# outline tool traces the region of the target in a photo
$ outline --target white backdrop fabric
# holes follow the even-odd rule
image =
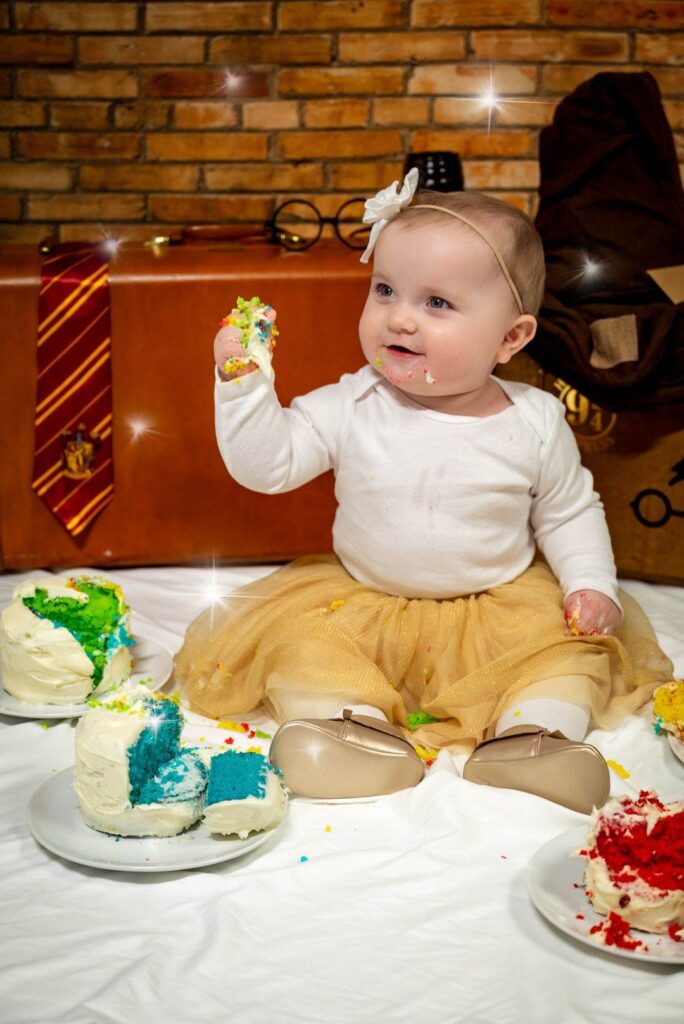
[[[105,873],[64,861],[41,848],[28,832],[26,809],[33,791],[52,774],[73,764],[74,720],[51,723],[0,718],[0,836],[2,860],[0,1019],[7,1024],[139,1024],[184,1024],[236,1020],[243,1024],[415,1024],[566,1024],[680,1024],[684,1018],[684,969],[623,959],[565,936],[538,915],[527,894],[526,868],[535,851],[553,837],[588,822],[585,817],[529,795],[468,784],[459,776],[464,758],[442,753],[419,788],[367,803],[330,806],[292,800],[284,829],[255,852],[221,865],[166,874]],[[263,566],[212,569],[167,567],[105,572],[121,584],[134,613],[133,624],[174,651],[180,646],[186,625],[208,604],[212,593],[225,593],[273,570]],[[652,786],[665,799],[684,798],[684,765],[675,759],[664,738],[654,735],[647,713],[627,720],[617,732],[593,731],[588,739],[632,773],[628,782],[611,773],[614,794]],[[680,677],[684,672],[684,590],[623,580],[623,586],[644,606]],[[191,714],[186,735],[211,741],[226,736],[205,719]],[[9,601],[13,586],[37,573],[0,575],[0,605]],[[275,725],[260,712],[249,716],[250,725],[272,732]],[[237,735],[236,748],[256,742]]]

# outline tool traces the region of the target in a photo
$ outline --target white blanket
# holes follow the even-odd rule
[[[51,724],[0,718],[0,834],[2,862],[0,1019],[11,1024],[177,1022],[183,1024],[237,1020],[242,1024],[416,1024],[548,1024],[552,1021],[603,1024],[680,1024],[684,1016],[684,970],[621,958],[566,937],[538,914],[526,893],[526,867],[535,851],[553,837],[587,822],[585,817],[529,795],[468,784],[459,777],[463,759],[442,753],[419,788],[369,803],[330,806],[292,800],[287,821],[279,835],[243,858],[192,871],[148,875],[101,872],[64,861],[46,852],[30,836],[25,814],[30,795],[45,780],[73,763],[73,721]],[[135,614],[133,624],[175,651],[189,622],[212,598],[272,570],[266,566],[224,569],[148,568],[105,573],[122,585]],[[627,720],[617,732],[593,731],[588,739],[631,773],[627,781],[612,773],[613,793],[653,786],[664,799],[684,798],[684,767],[651,728],[647,713]],[[622,585],[644,606],[680,677],[684,672],[684,591],[628,581]],[[208,721],[190,714],[189,735],[209,741],[226,735]],[[14,585],[36,573],[0,575],[0,607],[8,601]],[[256,713],[249,724],[271,733],[274,723]],[[235,734],[237,746],[266,742]]]

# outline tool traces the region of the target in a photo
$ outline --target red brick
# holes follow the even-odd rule
[[[16,243],[37,245],[46,237],[53,233],[53,225],[40,224],[12,223],[0,224],[0,242],[7,244],[16,244]]]
[[[610,25],[622,28],[634,27],[641,28],[667,28],[672,29],[684,27],[684,4],[679,0],[621,0],[610,0],[610,2],[596,2],[596,0],[547,0],[547,19],[550,24],[569,25],[582,25],[593,27]]]
[[[282,156],[286,159],[296,159],[318,157],[367,157],[377,155],[387,155],[401,152],[403,145],[401,133],[396,131],[367,130],[361,131],[296,132],[280,134],[279,143]]]
[[[236,221],[264,221],[271,213],[271,197],[244,195],[192,195],[184,196],[150,196],[148,204],[151,215],[162,221],[189,223]]]
[[[10,72],[6,71],[0,71],[0,97],[10,97],[12,94],[12,77]]]
[[[160,129],[169,126],[171,104],[160,100],[152,100],[150,101],[139,101],[131,103],[118,102],[113,105],[114,113],[114,124],[117,129],[138,130]]]
[[[415,132],[411,141],[411,150],[420,152],[425,151],[450,151],[457,152],[462,156],[495,156],[504,157],[533,156],[536,150],[536,138],[530,131],[496,130],[487,131],[466,129],[459,131],[448,131],[426,130]]]
[[[655,78],[663,96],[681,97],[683,94],[683,80],[681,68],[664,68],[652,66],[647,69]]]
[[[156,163],[149,164],[135,163],[116,166],[97,164],[80,166],[80,184],[82,188],[88,190],[145,192],[150,191],[188,191],[197,188],[199,177],[199,167],[183,164],[166,164],[162,166]]]
[[[123,71],[43,71],[21,70],[18,74],[19,95],[31,97],[88,98],[104,98],[133,97],[137,95],[137,81],[135,72]]]
[[[235,106],[224,101],[183,101],[175,104],[175,127],[182,129],[203,129],[233,127],[237,124],[237,115]]]
[[[236,191],[297,191],[324,188],[323,170],[320,164],[311,163],[281,164],[270,162],[264,163],[246,163],[235,167],[229,166],[205,167],[205,178],[207,187],[212,190],[231,192]]]
[[[249,65],[328,64],[331,60],[332,43],[330,37],[319,35],[238,35],[219,38],[210,42],[209,63],[231,63],[239,65]]]
[[[105,130],[110,127],[109,113],[110,109],[110,104],[103,102],[92,102],[66,101],[50,103],[50,124],[52,128],[63,130],[95,131],[100,129]]]
[[[9,101],[0,101],[0,126],[7,127],[34,127],[44,125],[46,121],[46,110],[44,104],[7,100]]]
[[[10,135],[8,131],[4,133],[0,133],[0,159],[7,159],[10,155]]]
[[[622,33],[543,31],[498,31],[472,32],[470,37],[473,56],[478,60],[515,61],[519,60],[536,61],[560,61],[605,60],[626,61],[628,57],[628,36]]]
[[[287,69],[280,72],[278,78],[278,90],[281,95],[301,95],[305,96],[326,95],[390,94],[403,92],[404,71],[400,68],[368,67],[360,68],[302,69]]]
[[[684,64],[684,34],[670,33],[666,35],[660,34],[647,35],[637,34],[635,40],[635,60],[650,63],[673,64]]]
[[[417,27],[434,28],[439,27],[499,25],[509,27],[519,24],[534,24],[542,20],[540,0],[461,0],[446,3],[442,0],[414,0],[411,9],[411,25]]]
[[[304,123],[307,128],[344,127],[353,127],[366,126],[368,122],[370,101],[366,99],[344,98],[346,99],[314,100],[304,104]]]
[[[376,32],[372,33],[353,33],[339,36],[339,60],[348,63],[377,63],[390,62],[399,63],[460,60],[466,56],[465,37],[463,33],[453,32],[399,32],[391,33]]]
[[[490,124],[498,126],[509,125],[536,126],[549,124],[552,118],[558,100],[536,96],[528,98],[501,99],[490,115],[489,105],[478,97],[468,98],[439,98],[435,100],[433,117],[435,124],[473,124],[486,125]]]
[[[299,126],[299,105],[297,101],[277,101],[251,102],[244,103],[242,109],[243,124],[244,128],[263,129],[270,129],[295,128]]]
[[[414,69],[408,85],[408,93],[447,94],[484,94],[489,91],[492,74],[489,65],[472,65],[462,64],[453,66],[444,65],[431,67],[419,67]],[[493,72],[493,87],[496,94],[503,95],[532,93],[536,91],[537,75],[537,67],[527,65],[497,65]]]
[[[240,132],[212,133],[170,133],[148,134],[146,142],[148,159],[205,161],[210,160],[236,160],[240,161],[266,159],[268,137],[264,135]]]
[[[365,192],[384,188],[394,180],[400,180],[403,164],[403,160],[391,161],[365,162],[355,160],[330,164],[331,186],[339,190],[360,191]]]
[[[18,137],[20,154],[25,157],[43,159],[101,159],[108,160],[137,158],[139,150],[139,140],[137,135],[121,133],[101,133],[95,134],[83,132],[49,132],[20,132]]]
[[[33,195],[29,196],[28,213],[29,219],[38,219],[46,221],[81,220],[94,220],[106,222],[112,219],[133,220],[141,218],[144,214],[144,202],[142,196],[95,194],[78,193],[71,195]]]
[[[15,20],[18,28],[32,31],[41,30],[72,31],[134,31],[137,26],[137,5],[133,3],[120,3],[98,2],[83,3],[53,2],[37,3],[17,2],[15,6]]]
[[[51,35],[26,34],[28,35],[8,35],[4,37],[0,51],[0,64],[73,64],[74,49],[71,37]]]
[[[66,191],[72,187],[73,179],[72,171],[67,167],[45,163],[29,163],[17,161],[9,164],[0,164],[0,188],[17,190]]]
[[[669,100],[664,102],[664,107],[669,123],[673,130],[678,129],[684,129],[684,101]]]
[[[602,71],[615,71],[615,66],[579,65],[553,65],[543,68],[543,91],[550,93],[568,93],[575,89],[578,85]],[[682,69],[651,66],[647,70],[655,77],[663,96],[682,96]],[[620,71],[644,71],[643,66],[637,65],[621,65]]]
[[[146,29],[151,32],[167,30],[183,32],[196,31],[200,28],[209,34],[219,31],[240,31],[269,30],[272,26],[272,2],[239,2],[232,0],[229,2],[178,2],[174,3],[155,2],[146,4]]]
[[[490,195],[515,207],[530,215],[531,197],[529,193],[521,192],[510,192],[485,192],[484,194]]]
[[[0,29],[7,29],[10,27],[9,8],[9,3],[0,3]]]
[[[17,195],[5,194],[7,195],[0,195],[0,221],[15,221],[20,219],[21,215],[21,196]]]
[[[489,161],[465,160],[463,165],[466,188],[479,190],[505,188],[503,189],[537,188],[539,183],[539,166],[537,162],[529,160]]]
[[[413,125],[426,123],[429,119],[429,101],[423,98],[401,97],[399,98],[379,98],[374,101],[373,108],[373,122],[377,125]]]
[[[335,215],[343,204],[356,197],[352,196],[347,193],[327,193],[323,194],[313,193],[304,193],[297,197],[311,203],[317,208],[321,215],[327,217],[331,217]],[[292,199],[292,195],[283,195],[277,194],[275,197],[275,208],[282,203]],[[333,237],[333,230],[331,225],[325,225],[323,232],[323,238]]]
[[[268,77],[264,72],[244,71],[226,72],[225,70],[189,69],[170,69],[163,71],[143,72],[145,92],[148,96],[171,97],[195,97],[207,99],[226,97],[232,98],[243,97],[255,97],[268,95]]]
[[[78,44],[79,59],[82,64],[144,65],[149,64],[202,64],[204,56],[204,39],[200,36],[169,36],[165,37],[125,36],[86,36],[79,39]]]
[[[284,30],[306,30],[315,26],[316,30],[356,28],[384,28],[404,25],[404,17],[401,0],[327,0],[323,3],[318,0],[283,0],[278,7],[279,27]]]

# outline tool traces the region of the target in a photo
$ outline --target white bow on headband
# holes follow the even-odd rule
[[[376,194],[365,202],[363,219],[363,223],[373,225],[367,247],[360,259],[361,263],[368,263],[380,234],[389,222],[403,209],[410,204],[418,184],[419,174],[418,168],[414,167],[406,174],[401,190],[397,192],[398,180]]]

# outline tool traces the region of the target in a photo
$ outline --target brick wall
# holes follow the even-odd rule
[[[497,194],[532,212],[538,176],[537,138],[561,97],[599,70],[648,70],[656,77],[684,164],[684,1],[678,0],[231,0],[227,2],[14,2],[0,3],[0,239],[33,242],[53,232],[63,239],[101,237],[103,227],[130,238],[148,237],[158,229],[180,224],[265,219],[276,203],[291,196],[309,197],[325,212],[333,212],[344,199],[373,191],[396,178],[407,150],[444,149],[459,151],[464,161],[466,186]],[[491,65],[495,92],[505,100],[489,125],[490,110],[478,98],[490,88]]]

